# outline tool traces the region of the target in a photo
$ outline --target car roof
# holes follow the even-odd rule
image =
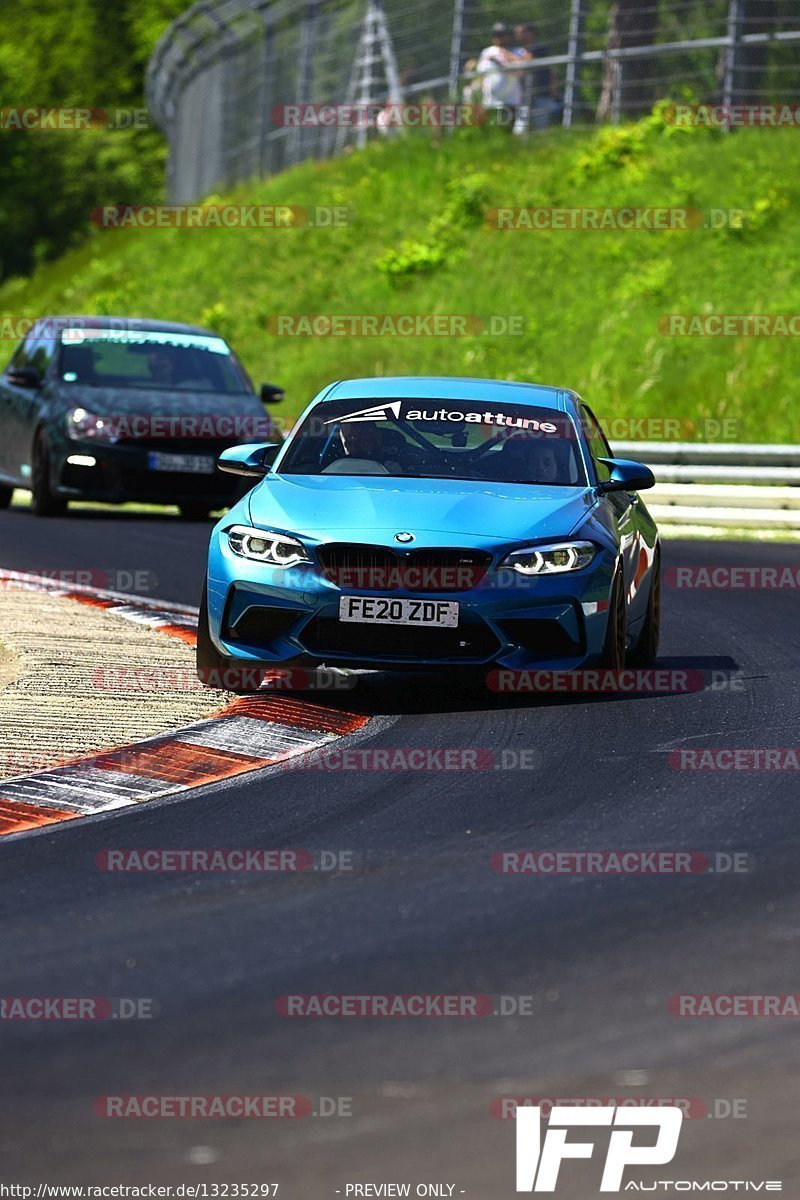
[[[51,322],[56,328],[78,326],[83,323],[92,328],[109,329],[117,328],[155,332],[192,334],[216,337],[221,337],[212,330],[199,326],[176,322],[171,322],[139,317],[106,316],[74,314],[42,317],[37,319],[34,328]]]
[[[568,389],[545,385],[522,383],[473,377],[416,376],[358,378],[339,381],[331,385],[319,401],[324,403],[335,399],[374,400],[397,398],[426,400],[499,401],[536,407],[547,407],[566,412],[569,400],[575,401],[577,397]]]

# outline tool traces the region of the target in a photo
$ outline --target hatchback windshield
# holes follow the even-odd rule
[[[87,386],[189,391],[240,394],[248,390],[240,370],[224,340],[213,336],[176,332],[119,330],[102,328],[70,328],[62,333],[58,371],[60,381]]]
[[[575,427],[566,414],[553,409],[518,405],[451,400],[391,400],[370,405],[351,400],[324,402],[315,408],[296,433],[279,468],[281,474],[383,475],[419,478],[454,478],[467,480],[562,486],[585,486],[586,475]]]

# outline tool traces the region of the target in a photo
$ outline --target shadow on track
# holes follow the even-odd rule
[[[739,670],[738,662],[730,656],[700,655],[696,656],[665,656],[644,674],[665,672],[684,673],[690,682],[690,687],[674,687],[656,691],[650,690],[609,692],[558,692],[544,691],[497,692],[489,689],[480,678],[439,672],[369,672],[359,675],[355,688],[341,691],[307,692],[280,691],[276,694],[302,696],[310,701],[370,717],[529,708],[569,707],[582,704],[601,704],[663,699],[678,696],[690,697],[716,686]]]

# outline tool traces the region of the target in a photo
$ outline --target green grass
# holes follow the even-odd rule
[[[282,415],[294,416],[320,387],[335,378],[402,373],[473,375],[568,385],[582,392],[603,419],[665,417],[684,421],[683,434],[703,436],[705,421],[728,419],[737,441],[800,441],[800,343],[797,338],[668,338],[658,332],[658,319],[666,313],[800,313],[800,136],[795,129],[745,129],[728,136],[703,130],[679,132],[656,116],[618,130],[554,131],[526,143],[495,131],[464,132],[435,146],[426,135],[375,145],[332,162],[303,164],[272,179],[239,188],[224,200],[239,203],[351,206],[352,224],[339,229],[103,231],[29,280],[12,280],[0,290],[0,317],[70,312],[142,315],[209,324],[231,340],[255,379],[282,383],[288,392]],[[723,230],[498,232],[487,227],[485,213],[494,206],[595,206],[674,206],[745,211],[741,228]],[[272,336],[264,327],[271,314],[428,313],[523,317],[523,335],[434,338],[292,338]]]

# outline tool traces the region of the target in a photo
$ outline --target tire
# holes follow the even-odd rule
[[[64,515],[67,510],[67,500],[56,496],[52,490],[50,474],[50,454],[46,434],[40,430],[36,436],[33,452],[31,499],[31,510],[35,516],[44,517]]]
[[[5,485],[0,485],[0,510],[7,508],[10,506],[14,490],[13,487]]]
[[[626,655],[627,618],[622,571],[618,570],[612,588],[608,616],[607,628],[601,658],[601,666],[609,670],[619,671],[624,670]]]
[[[196,654],[196,670],[199,681],[206,687],[242,694],[250,694],[258,691],[262,671],[220,654],[210,637],[208,613],[207,586],[204,584],[198,619]]]
[[[181,519],[187,521],[204,521],[209,519],[211,511],[207,505],[202,502],[188,502],[178,506]]]
[[[653,569],[650,592],[644,623],[638,643],[629,656],[632,665],[643,667],[652,665],[656,660],[658,653],[660,630],[661,604],[661,573],[660,552],[657,551]]]

